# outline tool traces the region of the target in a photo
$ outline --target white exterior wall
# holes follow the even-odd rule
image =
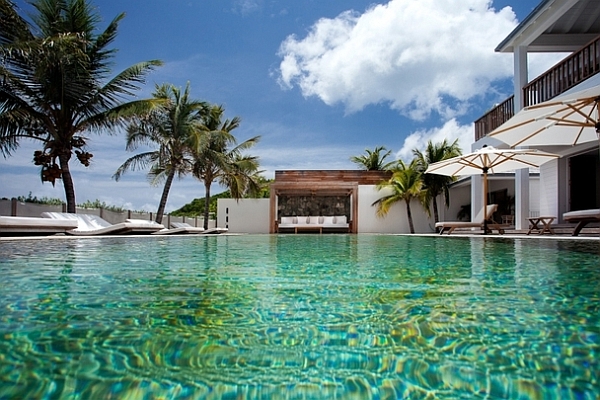
[[[358,188],[358,233],[410,233],[405,202],[400,202],[394,205],[386,216],[382,218],[376,216],[377,207],[371,204],[387,194],[384,190],[378,191],[375,185],[360,185]],[[411,202],[411,210],[415,231],[415,233],[429,233],[433,232],[433,219],[430,220],[422,206],[416,199]]]
[[[220,227],[228,228],[230,233],[269,233],[270,203],[270,199],[267,198],[263,199],[241,199],[237,201],[233,199],[217,199],[217,226]]]
[[[540,211],[540,178],[530,176],[529,183],[529,214],[532,216],[537,216],[542,215]],[[536,212],[539,215],[535,215]]]
[[[558,160],[553,160],[540,166],[540,176],[539,199],[539,209],[540,215],[549,216],[558,216],[559,214],[558,204],[559,182],[559,164]]]
[[[469,185],[457,187],[451,188],[449,194],[450,199],[448,208],[446,208],[443,196],[438,196],[437,202],[440,221],[458,221],[457,215],[460,211],[462,206],[471,204],[471,189]],[[433,216],[433,209],[432,214]]]

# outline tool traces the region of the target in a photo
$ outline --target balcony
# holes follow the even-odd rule
[[[587,79],[600,72],[600,35],[577,52],[572,54],[537,78],[526,85],[523,89],[523,96],[524,106],[534,105],[551,99],[574,87]],[[475,141],[479,140],[512,117],[514,113],[514,95],[497,105],[487,113],[475,122]]]

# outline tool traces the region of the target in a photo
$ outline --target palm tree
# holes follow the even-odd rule
[[[391,169],[395,165],[395,161],[384,163],[385,159],[391,155],[391,151],[387,151],[387,149],[383,146],[379,146],[381,147],[377,147],[372,151],[368,149],[365,150],[366,154],[358,156],[353,156],[349,159],[354,163],[359,165],[363,170],[372,171],[382,171]],[[386,152],[382,154],[385,150]]]
[[[461,150],[458,144],[458,138],[451,144],[445,139],[440,143],[434,144],[429,140],[424,153],[416,149],[412,151],[416,158],[419,170],[423,175],[423,183],[425,194],[423,202],[424,207],[429,215],[431,215],[431,208],[433,208],[435,223],[439,222],[439,213],[437,199],[439,195],[443,195],[447,209],[449,206],[449,185],[456,180],[456,178],[447,176],[432,174],[423,174],[430,164],[448,159],[457,156],[461,154]]]
[[[401,160],[398,161],[397,166],[389,180],[382,182],[376,186],[378,190],[389,190],[391,193],[379,199],[372,204],[377,206],[377,216],[380,217],[387,215],[392,206],[401,200],[405,201],[408,220],[411,234],[415,233],[410,203],[412,199],[417,198],[421,200],[423,193],[422,186],[423,188],[422,175],[418,168],[417,161],[414,159],[408,166]]]
[[[259,141],[259,135],[238,144],[231,131],[239,127],[240,119],[236,117],[222,121],[224,110],[222,106],[213,106],[205,117],[204,122],[205,137],[203,142],[197,145],[194,157],[193,175],[204,183],[205,191],[204,228],[208,230],[210,194],[211,186],[215,181],[229,189],[233,198],[238,199],[249,193],[258,193],[261,189],[259,171],[259,161],[257,157],[244,155],[243,151],[249,149]]]
[[[69,163],[74,154],[83,166],[89,165],[92,154],[87,151],[87,139],[83,134],[109,132],[156,105],[150,100],[127,101],[144,81],[145,75],[162,63],[156,60],[135,64],[109,79],[111,63],[116,50],[108,47],[116,37],[118,25],[125,15],[120,13],[101,33],[96,33],[100,19],[87,0],[37,0],[32,3],[36,11],[31,24],[18,15],[16,6],[9,0],[0,0],[0,60],[0,150],[5,158],[9,156],[19,147],[21,140],[28,139],[39,141],[43,148],[34,152],[34,164],[41,166],[41,180],[54,184],[56,179],[62,179],[64,187],[68,213],[76,212],[75,191]]]
[[[158,145],[158,150],[149,151],[132,156],[123,163],[112,177],[118,181],[123,174],[128,170],[142,169],[150,166],[149,176],[152,183],[156,184],[164,180],[164,186],[155,221],[161,223],[171,186],[176,175],[181,178],[187,173],[191,171],[193,163],[191,147],[198,142],[198,135],[202,134],[204,116],[210,106],[205,102],[189,99],[189,82],[182,94],[180,89],[171,84],[157,85],[152,97],[164,105],[155,110],[145,118],[131,124],[127,128],[127,135],[126,150],[133,151],[141,145]]]

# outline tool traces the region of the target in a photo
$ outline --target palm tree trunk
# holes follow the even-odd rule
[[[175,174],[174,168],[169,174],[166,180],[163,190],[156,217],[155,222],[161,224],[168,197],[169,193]]]
[[[69,161],[71,156],[71,152],[63,152],[58,156],[61,170],[61,175],[65,192],[65,196],[67,205],[67,213],[76,213],[76,203],[74,186],[72,176],[70,172],[69,165]]]
[[[407,215],[409,223],[410,231],[411,235],[415,233],[412,215],[410,205],[410,200],[405,200],[406,204]]]
[[[437,201],[437,196],[434,196],[432,200],[432,205],[434,213],[434,222],[437,223],[439,222],[439,217]]]
[[[434,224],[437,224],[439,221],[439,217],[437,201],[437,196],[433,196],[432,201],[432,205],[434,213]],[[435,230],[436,233],[438,233],[440,228],[436,227]]]
[[[205,182],[205,202],[204,215],[204,219],[203,226],[205,230],[208,229],[209,215],[210,194],[210,190],[211,184],[210,182]]]

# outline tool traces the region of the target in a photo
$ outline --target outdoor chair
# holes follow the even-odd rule
[[[486,206],[486,216],[487,224],[483,215],[483,207],[471,222],[463,221],[445,221],[436,223],[435,227],[440,229],[439,234],[441,235],[446,231],[448,235],[458,228],[476,228],[483,229],[486,234],[492,232],[495,228],[500,234],[504,234],[504,226],[492,220],[492,215],[497,211],[498,205],[496,204],[491,204]]]
[[[128,219],[124,222],[115,224],[111,224],[107,221],[98,216],[89,214],[79,214],[52,212],[44,212],[41,217],[57,220],[67,220],[76,221],[79,226],[75,229],[68,230],[64,233],[71,235],[88,236],[101,235],[146,234],[150,234],[164,229],[164,226],[153,221],[134,219]]]

